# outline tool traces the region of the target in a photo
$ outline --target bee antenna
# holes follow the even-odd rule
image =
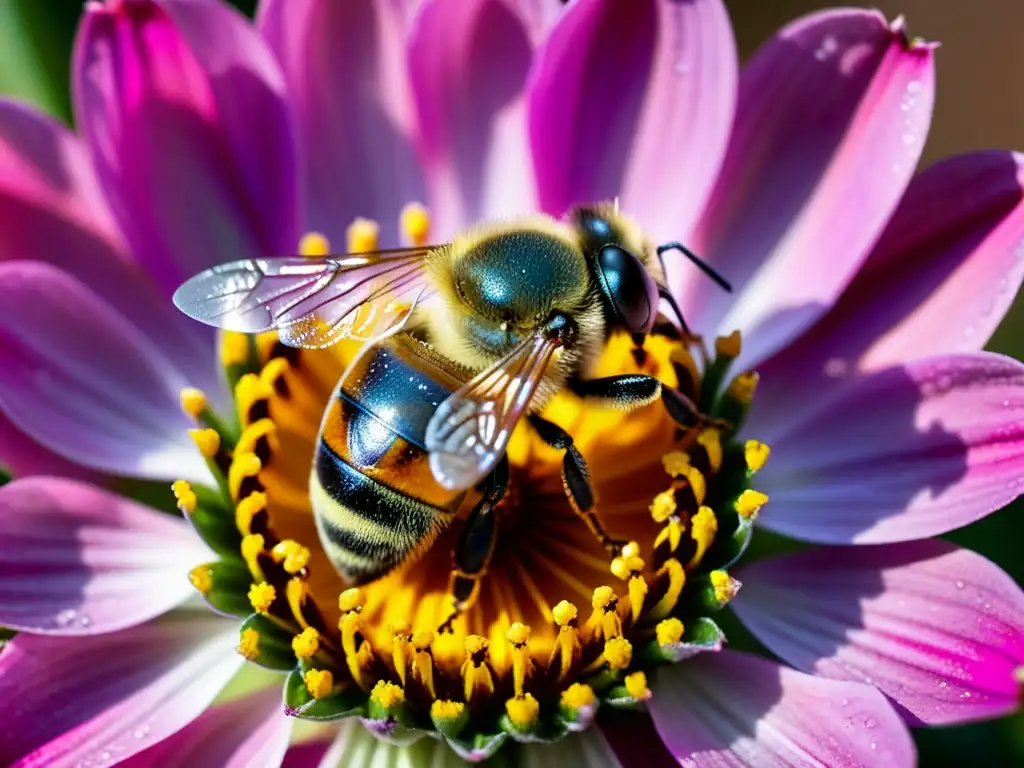
[[[660,260],[665,251],[678,250],[702,271],[727,292],[732,292],[732,285],[723,277],[709,264],[679,242],[670,242],[658,246],[656,250]],[[664,268],[664,262],[662,259],[662,264]]]

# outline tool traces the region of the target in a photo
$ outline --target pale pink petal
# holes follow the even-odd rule
[[[690,246],[709,259],[737,290],[733,296],[711,289],[698,272],[687,271],[685,282],[675,285],[692,326],[707,334],[741,329],[745,335],[741,365],[752,365],[787,343],[828,310],[855,273],[886,224],[914,170],[926,136],[932,108],[934,71],[932,46],[909,42],[901,24],[889,25],[877,11],[847,9],[816,12],[784,28],[757,52],[742,74],[736,123],[717,186]]]
[[[993,353],[932,357],[867,375],[794,415],[787,428],[765,434],[750,432],[750,436],[767,441],[772,447],[771,459],[756,477],[756,485],[771,498],[758,521],[767,527],[800,539],[825,543],[880,543],[927,538],[961,527],[1000,508],[1024,492],[1024,364]]]
[[[726,12],[720,0],[638,0],[631,2],[580,0],[567,8],[538,54],[529,85],[529,127],[541,208],[557,216],[576,203],[620,198],[624,210],[639,219],[659,239],[681,239],[686,235],[705,202],[721,162],[733,116],[738,68],[734,41]]]
[[[742,621],[770,650],[799,669],[828,677],[872,684],[898,703],[911,724],[943,725],[1009,714],[1020,705],[1020,686],[1013,673],[1024,664],[1024,592],[1000,568],[978,554],[935,540],[862,548],[822,548],[756,563],[737,574],[745,586],[732,605]]]
[[[409,75],[418,118],[418,142],[427,175],[430,206],[435,215],[432,237],[443,240],[480,218],[491,219],[533,212],[537,209],[535,186],[527,138],[523,92],[534,49],[545,29],[537,9],[508,0],[428,0],[419,9],[408,44]],[[555,0],[548,0],[544,5],[556,5]]]
[[[332,743],[331,739],[317,738],[312,740],[303,742],[290,746],[281,764],[281,768],[319,768],[323,758]]]
[[[347,768],[358,766],[369,768],[422,768],[426,766],[433,768],[463,768],[466,764],[443,740],[424,737],[409,745],[399,745],[378,738],[371,733],[354,717],[342,721],[337,737],[320,762],[319,768]]]
[[[884,697],[871,686],[810,676],[756,656],[729,650],[714,654],[703,654],[689,661],[660,669],[652,680],[652,697],[647,705],[661,738],[683,766],[717,768],[747,766],[751,768],[821,766],[832,768],[853,768],[857,766],[914,766],[915,749],[908,730]]]
[[[562,766],[576,768],[618,768],[623,765],[618,758],[599,728],[595,726],[581,733],[573,734],[553,743],[524,744],[519,747],[516,763],[523,768],[547,768],[551,766]]]
[[[1011,152],[983,152],[954,157],[936,164],[915,178],[872,255],[833,309],[803,336],[759,367],[762,381],[752,419],[757,424],[784,420],[794,407],[804,407],[828,393],[830,385],[859,373],[927,355],[978,351],[985,344],[1015,297],[1024,273],[1024,158]]]
[[[101,483],[104,479],[103,475],[88,470],[50,451],[29,437],[15,426],[8,418],[0,413],[0,467],[5,467],[16,477],[23,477],[35,475],[54,475]]]
[[[206,612],[180,611],[156,621],[115,633],[72,639],[21,634],[9,642],[0,658],[0,700],[8,703],[0,723],[0,764],[20,768],[68,768],[88,762],[97,765],[125,759],[175,733],[200,715],[245,662],[235,650],[238,640],[237,624]]]
[[[218,262],[249,255],[276,255],[294,252],[299,236],[298,158],[293,119],[285,93],[285,82],[274,58],[252,25],[237,11],[224,3],[199,0],[134,0],[130,2],[87,3],[76,45],[72,81],[77,122],[90,148],[99,179],[120,226],[135,255],[170,294],[187,276]]]
[[[122,763],[129,768],[163,768],[170,765],[219,768],[279,768],[284,758],[295,719],[284,715],[280,686],[271,686],[210,708],[184,728],[165,740]]]
[[[178,392],[188,383],[181,372],[144,338],[126,319],[78,281],[54,267],[36,262],[0,262],[0,304],[4,309],[0,324],[0,411],[26,433],[51,450],[82,465],[114,474],[164,479],[208,477],[208,471],[186,432],[191,425],[178,404]]]
[[[299,134],[305,150],[306,226],[327,235],[337,249],[344,249],[346,228],[355,217],[367,217],[379,221],[382,246],[397,245],[399,211],[407,202],[425,202],[425,187],[413,143],[413,107],[405,64],[404,39],[408,30],[410,9],[392,0],[267,0],[260,5],[257,26],[280,61],[298,119]]]

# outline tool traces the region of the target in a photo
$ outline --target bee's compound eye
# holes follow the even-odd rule
[[[599,253],[596,264],[597,276],[607,302],[622,326],[632,333],[648,333],[653,326],[659,301],[657,285],[638,258],[627,250],[615,245],[605,245]]]

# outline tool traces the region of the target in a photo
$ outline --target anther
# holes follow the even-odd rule
[[[511,625],[506,634],[506,638],[510,645],[511,649],[513,672],[513,684],[517,697],[523,695],[525,681],[532,671],[532,661],[527,647],[531,633],[530,627],[518,622]]]
[[[676,606],[686,581],[685,571],[681,563],[673,558],[667,559],[659,572],[659,576],[668,578],[669,583],[665,593],[650,611],[651,618],[662,619],[669,615]]]
[[[309,587],[303,579],[298,577],[294,577],[289,579],[286,585],[286,599],[293,616],[300,627],[305,628],[310,625],[305,615],[305,609],[309,595]]]
[[[718,525],[717,517],[712,509],[707,506],[701,506],[691,520],[691,537],[696,544],[696,549],[688,565],[691,569],[695,567],[701,562],[704,555],[713,542],[717,533]]]
[[[375,685],[371,692],[370,697],[372,702],[384,710],[390,710],[404,703],[405,699],[405,691],[399,686],[387,681],[379,680]]]
[[[292,638],[292,648],[296,656],[300,659],[308,659],[315,655],[319,649],[320,634],[314,627],[308,627]]]
[[[680,451],[672,451],[662,456],[662,463],[666,472],[672,477],[676,477],[682,475],[690,465],[690,459],[688,455]]]
[[[429,237],[431,223],[429,213],[423,205],[415,202],[403,207],[400,216],[400,227],[404,239],[414,246],[422,246],[426,244]]]
[[[680,519],[676,518],[671,520],[657,535],[654,543],[655,549],[667,542],[670,553],[675,553],[679,547],[682,537],[686,529],[684,525]]]
[[[752,439],[746,441],[744,445],[744,455],[748,470],[752,474],[757,472],[763,467],[770,455],[770,447],[766,444]]]
[[[299,245],[299,253],[303,256],[314,258],[326,256],[330,254],[330,244],[328,238],[319,232],[312,231],[305,234],[300,238]]]
[[[766,494],[750,489],[745,489],[736,500],[734,504],[734,508],[738,515],[747,519],[755,519],[759,513],[764,504],[768,502],[769,498]]]
[[[704,448],[707,455],[710,468],[713,472],[717,472],[721,468],[723,457],[723,450],[719,433],[717,429],[709,428],[702,431],[698,437],[697,442]]]
[[[248,592],[248,598],[254,610],[261,615],[268,615],[271,606],[277,597],[275,586],[265,582],[252,584]]]
[[[642,671],[637,671],[628,675],[624,679],[624,684],[629,695],[640,702],[651,698],[651,692],[647,686],[646,674]]]
[[[235,452],[240,454],[245,453],[252,453],[263,461],[267,461],[273,453],[277,452],[279,445],[276,422],[266,417],[255,422],[244,429],[236,445]]]
[[[742,348],[742,340],[740,332],[737,330],[726,336],[721,336],[716,339],[715,346],[716,355],[722,357],[735,358],[740,355]]]
[[[513,726],[519,730],[528,730],[536,724],[539,713],[539,703],[531,694],[527,693],[510,699],[506,701],[506,711]]]
[[[249,661],[253,661],[259,657],[259,645],[260,637],[258,631],[252,628],[246,628],[241,631],[239,643],[236,649],[239,654]]]
[[[293,540],[288,539],[280,542],[271,549],[271,556],[274,561],[283,565],[284,570],[291,575],[299,574],[306,566],[311,556],[310,550],[306,547]]]
[[[249,337],[245,334],[231,331],[226,331],[221,334],[219,342],[219,356],[222,367],[226,369],[236,369],[249,363],[250,351]]]
[[[693,494],[698,505],[703,504],[706,494],[706,481],[703,474],[697,469],[691,466],[684,472],[684,476],[691,488]]]
[[[635,541],[630,541],[622,547],[620,555],[626,558],[641,557],[641,551],[639,543]]]
[[[178,480],[172,483],[172,493],[174,494],[178,508],[183,514],[190,515],[194,513],[198,504],[198,499],[190,483],[185,480]]]
[[[596,698],[593,689],[588,685],[578,682],[573,684],[563,691],[560,698],[560,703],[563,708],[574,712],[594,705]]]
[[[243,429],[258,420],[267,416],[267,408],[266,403],[274,394],[272,387],[260,379],[256,373],[247,373],[240,378],[235,387],[234,393],[239,419]]]
[[[409,628],[407,624],[403,623],[399,625],[394,625],[389,629],[392,633],[392,660],[397,674],[403,686],[406,684],[406,672],[408,656],[408,646],[410,637],[409,632]]]
[[[465,727],[469,719],[469,713],[464,703],[450,700],[436,700],[431,704],[430,713],[431,719],[435,727],[443,734],[449,738],[456,738]]]
[[[482,637],[475,635],[468,635],[465,640],[466,660],[463,664],[461,671],[464,683],[464,697],[467,702],[472,702],[477,695],[491,695],[494,691],[494,683],[487,663],[488,651],[488,641]]]
[[[617,595],[608,586],[601,586],[594,590],[592,602],[593,612],[587,623],[585,628],[587,636],[591,638],[604,639],[620,636],[622,632],[621,620],[617,612],[618,602]]]
[[[654,522],[663,523],[676,513],[677,508],[674,491],[670,489],[657,494],[654,498],[649,508]]]
[[[750,371],[737,376],[728,387],[727,394],[741,405],[747,406],[752,402],[758,383],[758,373]]]
[[[379,250],[379,226],[377,222],[367,218],[355,218],[346,230],[347,249],[349,253],[363,253]]]
[[[179,394],[179,399],[182,410],[190,417],[194,420],[198,422],[207,409],[208,405],[207,399],[205,393],[198,389],[193,387],[184,387]]]
[[[671,617],[660,621],[656,627],[656,637],[658,645],[662,647],[675,644],[681,641],[684,631],[684,625],[682,621],[675,617]]]
[[[239,500],[244,482],[252,478],[256,478],[262,468],[262,462],[254,453],[236,453],[228,470],[228,487],[231,497],[235,502]]]
[[[418,681],[427,691],[432,699],[436,698],[433,670],[433,661],[430,648],[434,638],[434,632],[417,632],[412,635],[411,642],[413,650],[413,678]]]
[[[714,570],[709,575],[711,585],[713,589],[713,596],[719,607],[723,606],[729,602],[738,592],[741,585],[740,582],[732,577],[726,572],[722,570]]]
[[[622,637],[614,637],[607,640],[604,646],[603,655],[610,668],[617,670],[621,670],[627,668],[632,660],[632,645],[629,641]]]
[[[365,596],[360,588],[355,587],[344,590],[339,596],[338,603],[339,609],[343,612],[357,611],[361,610],[365,603]]]
[[[342,648],[347,666],[356,684],[365,691],[369,688],[360,659],[357,643],[358,636],[362,628],[362,620],[360,614],[354,611],[349,611],[342,616],[338,624],[342,640]]]
[[[578,612],[576,606],[564,600],[556,605],[552,612],[554,620],[559,629],[549,662],[549,668],[554,665],[557,657],[559,665],[559,672],[558,679],[563,680],[569,673],[574,663],[579,657],[580,653],[579,634],[577,623]]]
[[[188,577],[191,584],[200,594],[205,595],[212,590],[214,585],[213,576],[209,565],[203,564],[192,569],[189,573]]]
[[[321,699],[327,697],[332,691],[334,682],[332,673],[328,670],[311,669],[305,672],[303,679],[307,689],[314,699]]]
[[[250,494],[238,502],[235,508],[235,521],[237,529],[244,535],[249,535],[252,531],[252,527],[255,516],[266,509],[267,503],[267,496],[265,492],[257,491]]]
[[[214,429],[208,428],[201,429],[191,429],[187,431],[204,459],[211,460],[216,457],[221,445],[221,437]]]
[[[263,578],[262,570],[259,563],[259,556],[264,551],[265,543],[264,537],[260,534],[251,534],[243,536],[240,548],[240,552],[250,571],[255,578],[259,579]]]

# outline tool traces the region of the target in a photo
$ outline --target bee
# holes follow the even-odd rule
[[[509,485],[506,448],[515,426],[525,418],[543,441],[563,452],[563,479],[569,504],[612,555],[623,544],[607,535],[597,516],[586,463],[567,431],[539,415],[545,404],[561,389],[623,409],[639,408],[661,397],[673,419],[688,429],[704,419],[681,393],[663,388],[656,378],[640,374],[593,378],[594,365],[614,332],[631,333],[638,350],[651,333],[680,333],[657,310],[665,299],[687,334],[685,322],[664,282],[663,253],[679,250],[728,291],[728,283],[678,242],[654,247],[641,229],[612,203],[574,208],[561,221],[542,215],[472,228],[444,244],[320,258],[295,257],[246,259],[215,266],[187,280],[173,296],[177,307],[192,318],[223,329],[247,333],[276,330],[282,343],[295,347],[322,348],[347,337],[367,341],[336,387],[323,416],[308,488],[321,543],[337,570],[349,583],[366,583],[419,556],[465,508],[470,508],[454,550],[450,591],[454,601],[453,618],[472,604],[494,547],[497,529],[494,511]]]

